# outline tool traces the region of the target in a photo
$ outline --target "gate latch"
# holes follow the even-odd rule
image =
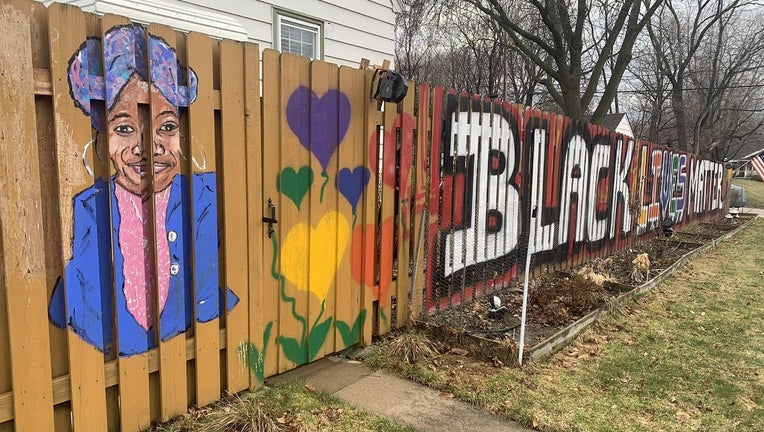
[[[275,232],[273,225],[278,223],[278,220],[276,218],[276,208],[271,199],[269,197],[267,205],[269,209],[270,217],[262,217],[262,221],[268,224],[268,238],[271,238],[273,233]]]

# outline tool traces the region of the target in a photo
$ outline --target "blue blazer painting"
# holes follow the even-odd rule
[[[116,26],[106,32],[103,39],[91,38],[82,44],[69,63],[69,84],[73,101],[91,120],[95,133],[95,150],[100,159],[108,157],[116,173],[108,179],[96,178],[93,185],[73,197],[73,223],[72,256],[54,289],[49,308],[50,322],[62,328],[68,326],[82,339],[105,353],[117,351],[121,357],[143,353],[157,346],[157,339],[168,340],[186,331],[195,319],[200,322],[210,321],[236,305],[238,298],[229,288],[222,289],[218,282],[218,244],[216,177],[214,172],[200,172],[187,177],[179,173],[186,160],[181,148],[179,127],[180,107],[187,107],[196,98],[197,80],[193,70],[179,66],[174,49],[161,38],[148,34],[141,25]],[[151,107],[138,101],[150,94]]]

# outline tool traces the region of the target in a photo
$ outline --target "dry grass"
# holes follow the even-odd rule
[[[414,364],[422,360],[430,359],[438,355],[439,353],[434,343],[421,331],[413,330],[402,334],[390,341],[387,347],[387,352],[392,359],[410,364]]]
[[[242,397],[237,395],[217,410],[209,411],[206,417],[205,427],[211,432],[224,431],[253,432],[275,432],[281,430],[280,425],[286,425],[291,422],[287,420],[285,415],[280,418],[275,418],[274,414],[265,410],[261,402],[254,402],[247,397]],[[298,426],[294,423],[292,426]],[[296,430],[301,429],[297,427]]]
[[[286,432],[337,431],[345,432],[368,431],[412,432],[411,429],[394,424],[388,420],[367,414],[350,407],[336,399],[296,383],[292,383],[276,387],[268,387],[253,393],[233,396],[214,405],[195,410],[171,422],[157,425],[152,428],[152,432]]]

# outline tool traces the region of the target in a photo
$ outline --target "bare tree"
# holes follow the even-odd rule
[[[433,59],[436,55],[438,43],[432,26],[428,25],[429,21],[438,19],[438,11],[434,9],[431,0],[407,0],[404,11],[396,15],[396,28],[395,61],[396,69],[408,78],[421,82],[422,81],[431,82],[431,73],[433,69]]]
[[[724,147],[740,141],[759,127],[755,110],[740,116],[749,109],[747,104],[761,103],[757,84],[751,81],[758,79],[762,66],[761,56],[764,52],[764,42],[760,18],[743,20],[747,16],[753,16],[751,7],[756,3],[749,0],[697,0],[691,1],[667,0],[647,27],[653,53],[657,58],[657,70],[669,82],[671,109],[673,116],[673,143],[680,149],[709,156],[728,154]],[[735,90],[750,85],[749,91],[741,93]],[[743,111],[733,108],[730,103],[742,107]]]
[[[405,0],[409,8],[397,16],[396,39],[396,68],[406,76],[417,81],[423,81],[456,89],[531,105],[542,98],[538,91],[539,84],[545,79],[543,71],[527,56],[516,48],[503,29],[485,15],[472,8],[448,8],[449,2],[434,0]],[[528,7],[515,7],[512,11],[515,20],[531,20],[524,11]],[[523,1],[516,1],[519,6],[523,6]]]
[[[635,56],[628,68],[629,76],[624,79],[624,86],[629,97],[635,135],[656,143],[668,145],[674,140],[673,117],[670,105],[670,85],[658,66],[659,58],[648,41],[635,48]]]
[[[498,24],[505,32],[517,50],[529,57],[545,74],[544,84],[549,94],[567,115],[575,119],[582,119],[589,111],[590,107],[597,102],[590,120],[598,123],[608,111],[616,95],[622,77],[632,57],[632,49],[638,36],[663,0],[622,0],[616,3],[603,1],[593,3],[587,0],[527,0],[528,10],[538,19],[530,21],[541,23],[538,27],[513,19],[511,12],[511,3],[504,0],[456,0],[472,5]],[[592,33],[587,34],[586,27],[590,14],[597,5],[608,8],[605,12],[610,19],[605,26],[591,27]],[[603,86],[603,74],[610,61],[610,76]],[[596,46],[600,55],[591,55]]]

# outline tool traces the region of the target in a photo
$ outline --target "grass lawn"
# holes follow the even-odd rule
[[[764,209],[764,182],[754,180],[750,180],[738,178],[734,178],[731,183],[745,188],[747,199],[746,207]]]
[[[546,432],[561,431],[764,431],[764,221],[758,220],[743,233],[691,261],[668,280],[583,333],[576,342],[544,363],[527,365],[522,369],[502,367],[471,360],[469,356],[447,354],[411,365],[399,362],[395,365],[404,375],[451,393],[494,412]],[[384,345],[370,359],[378,365],[392,365]]]
[[[415,432],[411,428],[400,426],[389,421],[357,410],[332,397],[315,392],[302,385],[292,383],[276,387],[266,388],[250,394],[233,398],[193,412],[171,422],[153,427],[151,432],[260,432],[283,431],[295,432],[308,431],[328,431],[347,432],[364,431]]]

